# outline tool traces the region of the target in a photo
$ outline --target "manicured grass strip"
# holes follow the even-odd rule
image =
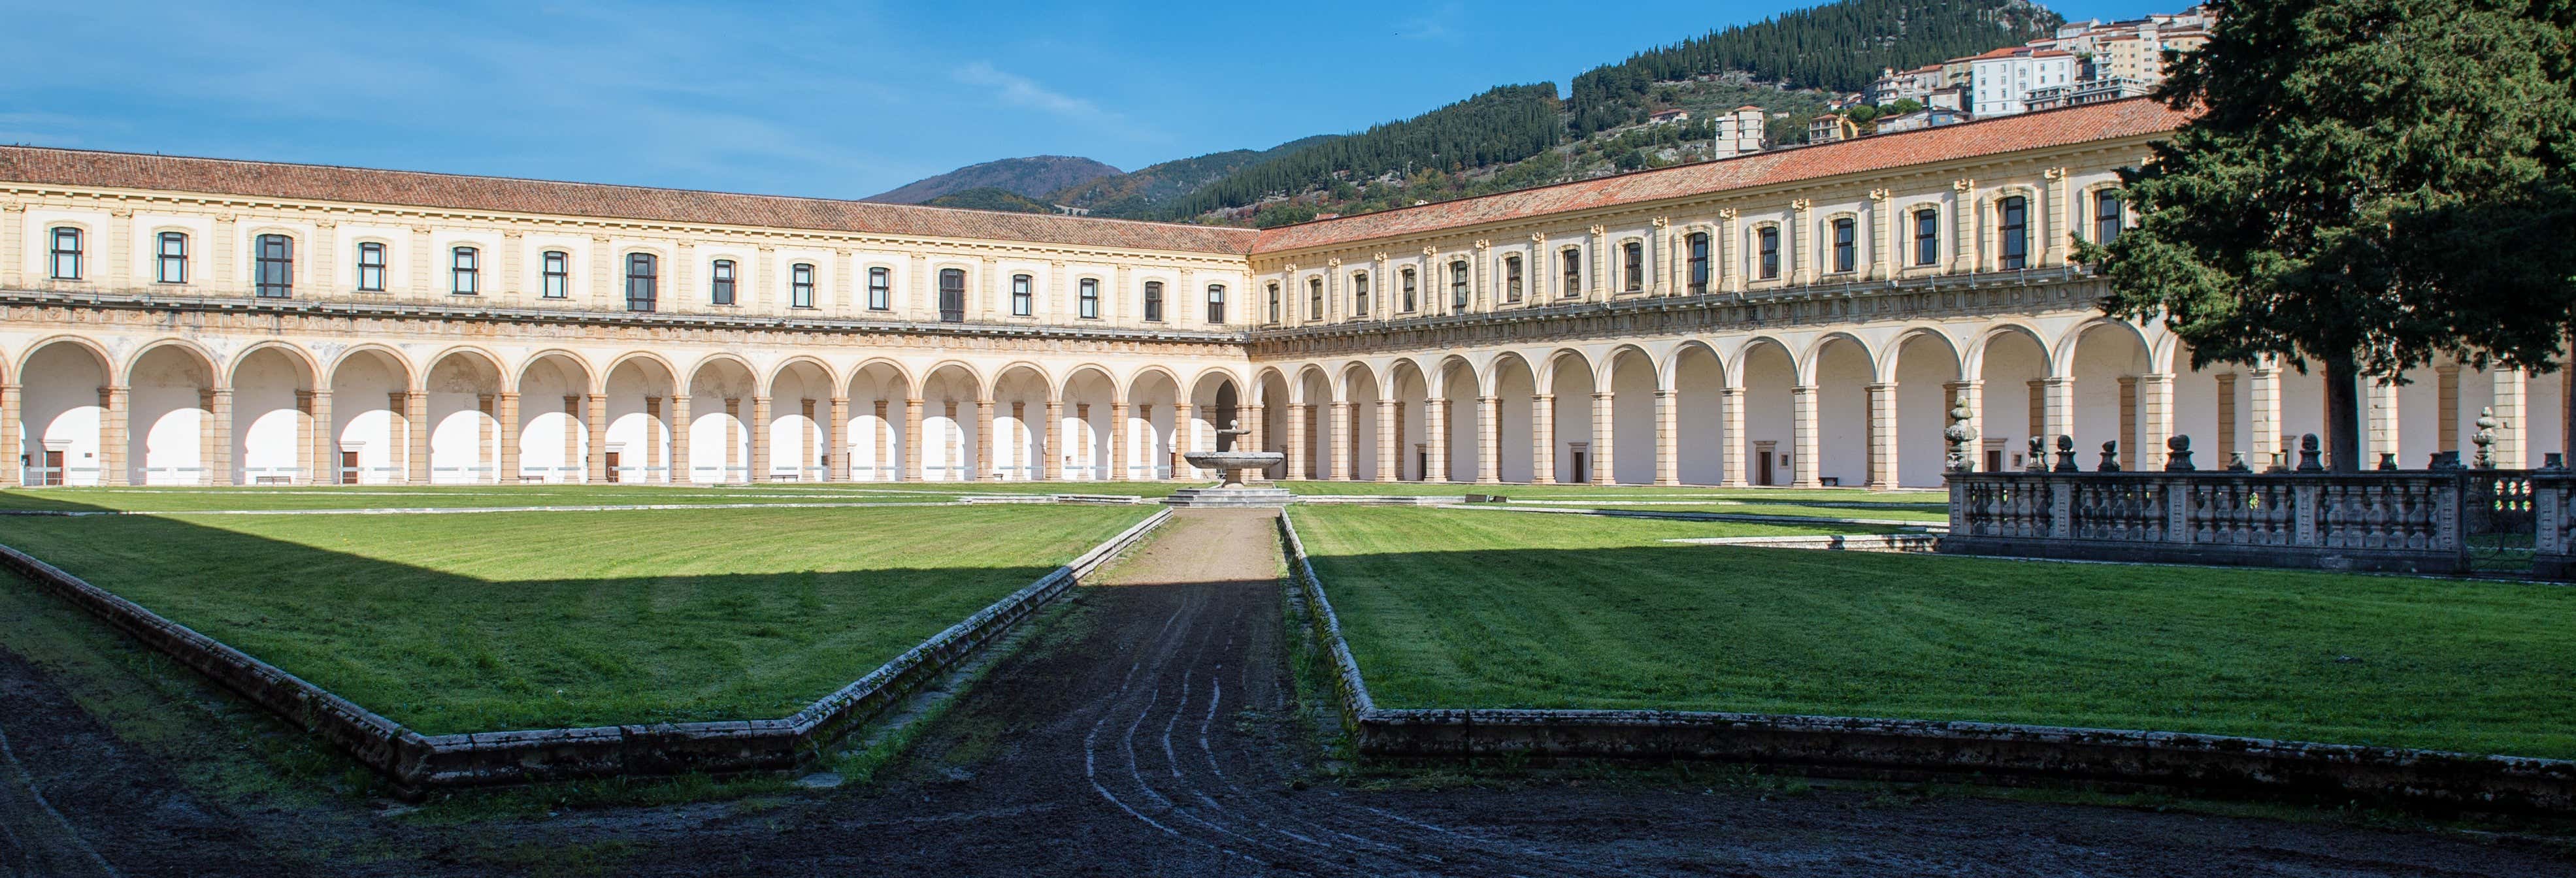
[[[796,711],[1149,515],[1154,507],[993,506],[826,510],[752,509],[412,516],[184,516],[0,519],[0,540],[427,734],[547,727],[781,717]]]
[[[275,487],[67,487],[0,490],[0,510],[102,510],[164,512],[240,510],[448,508],[629,505],[715,505],[748,503],[943,502],[968,494],[1110,494],[1158,497],[1197,483],[1117,483],[946,482],[940,483],[822,483],[745,486],[699,485],[469,485]]]
[[[1791,503],[1908,504],[1947,503],[1947,494],[1938,490],[1920,491],[1872,492],[1856,488],[1789,489],[1785,488],[1722,488],[1702,486],[1587,485],[1481,485],[1469,483],[1285,481],[1276,483],[1296,494],[1405,496],[1485,494],[1520,499],[1616,499],[1666,501],[1677,500],[1738,500]]]
[[[2086,564],[1658,544],[1663,537],[1749,535],[1751,526],[1396,508],[1298,507],[1295,519],[1381,707],[1656,708],[1982,721],[2176,731],[2576,759],[2576,589],[2557,586],[2296,572]]]

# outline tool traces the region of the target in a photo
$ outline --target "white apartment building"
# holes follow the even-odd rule
[[[2070,52],[2016,45],[1970,58],[1971,71],[1969,112],[1977,118],[2026,113],[2028,95],[2035,89],[2069,86],[2076,81],[2076,57]]]

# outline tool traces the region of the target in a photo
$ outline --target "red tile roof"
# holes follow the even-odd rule
[[[1427,233],[1551,214],[1646,202],[1946,161],[2166,132],[2179,127],[2189,116],[2150,98],[2134,98],[1752,155],[1263,230],[1252,252],[1268,253]]]
[[[1256,233],[1246,229],[819,199],[282,163],[192,158],[35,147],[0,147],[0,182],[184,192],[198,194],[395,205],[443,209],[1021,242],[1245,255]]]

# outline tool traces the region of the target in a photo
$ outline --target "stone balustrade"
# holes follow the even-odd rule
[[[2082,471],[2073,465],[2072,442],[2061,439],[2054,468],[2000,473],[1949,472],[1950,528],[1939,550],[1959,554],[2455,574],[2518,561],[2520,533],[2537,532],[2535,572],[2550,577],[2576,571],[2576,530],[2567,521],[2576,501],[2576,474],[2547,469],[2538,471],[2446,468],[2332,473],[2309,461],[2298,470],[2266,472],[2171,469],[2156,472]],[[2189,466],[2186,445],[2175,448],[2182,466]]]

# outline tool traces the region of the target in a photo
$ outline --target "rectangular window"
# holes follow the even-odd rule
[[[805,263],[796,263],[791,266],[790,275],[790,304],[791,308],[810,309],[815,307],[815,270],[813,265]]]
[[[1411,313],[1416,311],[1418,306],[1417,289],[1417,274],[1414,268],[1406,268],[1401,271],[1401,289],[1400,312]]]
[[[1517,255],[1507,255],[1504,260],[1505,282],[1505,302],[1519,304],[1524,298],[1524,266],[1521,257]]]
[[[1560,298],[1573,298],[1581,295],[1582,255],[1579,249],[1569,248],[1560,252],[1561,277]]]
[[[269,234],[258,236],[255,242],[255,294],[261,297],[282,298],[290,295],[292,286],[292,240],[285,235]]]
[[[868,273],[868,309],[876,311],[890,311],[890,270],[882,267],[872,267]]]
[[[1267,292],[1267,323],[1272,324],[1277,324],[1281,322],[1282,313],[1282,296],[1281,285],[1275,282],[1268,285]]]
[[[1624,244],[1622,248],[1623,266],[1623,289],[1628,292],[1641,292],[1644,288],[1644,248],[1642,243],[1632,241]]]
[[[1100,304],[1099,283],[1097,279],[1085,278],[1079,282],[1078,299],[1078,315],[1084,319],[1098,319],[1100,315]]]
[[[627,310],[635,312],[652,312],[656,310],[658,295],[658,260],[653,254],[635,253],[627,256],[626,285]]]
[[[944,269],[938,274],[940,322],[959,323],[964,321],[966,289],[965,271],[959,269]]]
[[[187,282],[187,235],[177,232],[162,232],[157,237],[156,264],[156,282],[168,284],[182,284]]]
[[[1856,270],[1856,222],[1850,218],[1838,218],[1832,221],[1832,271],[1839,273],[1848,273]]]
[[[1451,301],[1453,313],[1464,313],[1469,307],[1469,264],[1464,261],[1451,262]]]
[[[1034,305],[1033,298],[1033,279],[1031,275],[1019,274],[1012,277],[1011,300],[1012,315],[1017,316],[1033,316]]]
[[[2094,240],[2097,244],[2108,245],[2114,241],[2122,229],[2124,217],[2122,200],[2117,193],[2106,190],[2095,193],[2096,204]]]
[[[1756,231],[1758,256],[1757,277],[1764,280],[1778,279],[1780,264],[1779,256],[1780,234],[1778,226],[1764,226]]]
[[[1318,320],[1326,318],[1324,299],[1324,280],[1320,277],[1309,278],[1310,296],[1310,306],[1307,316],[1307,320]]]
[[[363,242],[358,245],[357,276],[357,290],[368,292],[381,292],[385,290],[386,278],[386,250],[384,244],[376,242]]]
[[[1207,322],[1212,325],[1223,325],[1226,321],[1225,287],[1221,285],[1210,285],[1207,290]]]
[[[1914,263],[1919,266],[1930,266],[1937,262],[1939,255],[1939,226],[1937,209],[1923,209],[1914,212]]]
[[[81,279],[83,253],[82,230],[70,227],[58,227],[51,230],[51,278],[59,280],[77,280]]]
[[[1148,322],[1163,322],[1164,288],[1161,281],[1148,281],[1143,283],[1143,319]]]
[[[1363,318],[1371,314],[1370,301],[1370,280],[1368,275],[1364,272],[1353,274],[1351,278],[1352,288],[1352,315],[1356,318]]]
[[[2000,200],[1997,205],[1999,214],[1998,235],[2000,243],[1997,268],[2001,270],[2019,270],[2027,267],[2028,236],[2027,231],[2027,202],[2023,197],[2014,196]]]
[[[1709,291],[1710,237],[1705,233],[1694,233],[1688,237],[1690,257],[1689,276],[1690,293],[1694,295],[1704,295]]]
[[[562,251],[544,251],[541,260],[541,296],[550,299],[563,299],[568,297],[568,255]]]
[[[456,295],[477,295],[479,291],[479,251],[474,247],[457,247],[452,249],[452,293]]]
[[[711,264],[710,277],[710,300],[713,305],[726,306],[736,305],[736,264],[733,260],[718,259]]]

